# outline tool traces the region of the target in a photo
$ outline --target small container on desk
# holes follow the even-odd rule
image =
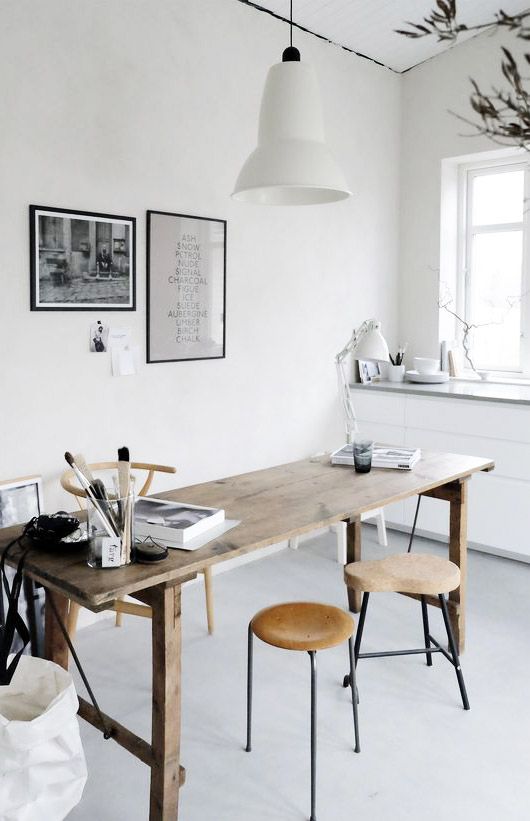
[[[131,483],[131,491],[127,497],[119,498],[112,494],[107,494],[107,498],[96,500],[97,504],[87,498],[88,560],[89,566],[95,568],[115,568],[130,564],[133,559],[134,537],[134,489]]]
[[[370,472],[372,464],[373,440],[356,436],[353,443],[353,449],[354,465],[356,473],[365,473]]]
[[[387,369],[386,376],[388,381],[395,382],[403,382],[405,374],[405,368],[404,364],[398,365],[387,364]]]

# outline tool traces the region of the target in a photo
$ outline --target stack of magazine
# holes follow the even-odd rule
[[[403,470],[411,470],[421,457],[421,450],[417,449],[398,446],[389,446],[375,443],[373,447],[372,467],[377,468],[383,468]],[[331,463],[337,465],[354,465],[353,448],[352,444],[347,444],[331,454]]]
[[[138,498],[135,504],[135,530],[137,537],[150,537],[155,541],[159,540],[169,547],[182,547],[192,539],[205,533],[212,528],[225,523],[225,511],[221,509],[211,508],[147,497]]]

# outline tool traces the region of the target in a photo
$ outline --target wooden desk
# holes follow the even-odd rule
[[[374,470],[368,474],[355,474],[351,468],[332,467],[326,458],[319,461],[301,461],[160,494],[164,498],[224,508],[228,517],[242,520],[239,526],[194,552],[171,550],[169,559],[157,566],[136,565],[112,570],[96,570],[88,567],[83,552],[62,556],[38,552],[30,553],[26,562],[26,572],[46,587],[46,656],[65,667],[68,663],[68,651],[50,606],[50,593],[62,617],[66,618],[69,598],[96,612],[120,597],[129,594],[152,607],[152,655],[153,677],[152,704],[152,739],[150,744],[107,716],[106,721],[111,728],[114,740],[151,768],[150,821],[174,821],[178,816],[178,795],[184,772],[180,765],[181,611],[181,586],[202,568],[340,521],[348,522],[348,562],[361,558],[361,513],[418,494],[423,494],[448,501],[450,505],[450,534],[449,557],[461,567],[462,581],[461,588],[450,595],[450,615],[462,650],[463,646],[465,618],[467,481],[474,472],[492,470],[494,466],[490,460],[452,454],[425,453],[412,472]],[[80,697],[80,715],[96,727],[101,727],[97,714],[91,704]],[[10,528],[0,532],[0,551],[21,529]],[[353,595],[349,602],[351,610],[358,611],[360,602]]]

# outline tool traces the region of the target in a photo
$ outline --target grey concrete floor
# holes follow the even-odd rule
[[[319,821],[421,821],[528,821],[530,817],[530,566],[470,552],[467,648],[462,660],[472,711],[462,709],[453,668],[438,654],[428,669],[422,656],[359,661],[358,674],[362,754],[354,755],[351,704],[340,683],[347,668],[347,646],[318,654],[318,769],[317,814]],[[215,577],[216,633],[210,638],[206,633],[202,585],[187,586],[183,593],[183,702],[182,759],[188,778],[181,792],[181,821],[302,821],[309,816],[309,662],[307,655],[277,650],[256,641],[254,751],[244,753],[246,634],[248,620],[260,607],[287,600],[315,600],[346,607],[345,591],[331,534],[304,543],[297,552],[288,550]],[[121,630],[108,620],[79,631],[77,646],[103,710],[148,739],[150,730],[150,621],[126,616]],[[82,803],[68,817],[74,821],[145,821],[148,817],[149,774],[146,767],[82,721],[89,776]],[[372,595],[362,648],[377,650],[421,646],[422,632],[420,603],[392,594]],[[365,557],[381,556],[406,549],[406,537],[391,532],[388,551],[376,546],[374,528],[364,526]],[[433,635],[444,636],[440,612],[430,608]],[[446,554],[443,546],[418,539],[415,549]]]

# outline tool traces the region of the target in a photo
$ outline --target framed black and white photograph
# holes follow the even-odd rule
[[[226,282],[226,221],[157,211],[147,211],[147,363],[224,358],[226,334],[225,320]]]
[[[136,310],[136,223],[135,218],[30,205],[30,234],[31,310]]]
[[[364,384],[372,382],[373,379],[380,376],[380,368],[379,364],[380,363],[362,360],[358,360],[360,382]]]
[[[0,482],[0,528],[8,527],[17,524],[26,523],[34,517],[40,515],[42,507],[42,488],[40,476],[31,476],[12,480]]]

